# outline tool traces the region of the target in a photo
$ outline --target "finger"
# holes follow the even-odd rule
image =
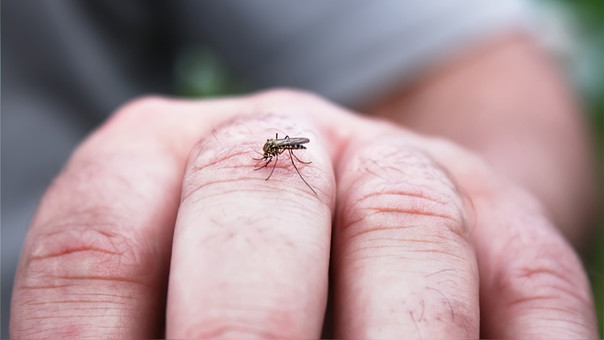
[[[533,198],[510,183],[495,177],[489,169],[478,160],[450,144],[439,142],[431,144],[431,155],[447,166],[460,185],[472,198],[477,226],[473,235],[479,265],[481,288],[481,338],[545,338],[593,339],[598,338],[594,307],[588,280],[576,254],[551,223],[540,206]]]
[[[300,122],[269,115],[258,118],[237,120],[217,129],[217,138],[204,138],[192,154],[187,168],[175,232],[170,277],[167,316],[167,336],[171,338],[249,337],[268,338],[317,338],[320,334],[326,302],[332,208],[333,208],[334,178],[329,158],[321,146],[321,140],[309,131],[300,129]],[[267,138],[275,138],[275,132],[279,132],[279,137],[308,137],[307,149],[293,150],[297,157],[312,164],[297,163],[299,173],[293,168],[288,152],[276,155],[268,167],[255,171],[258,154],[252,150],[261,150]],[[270,179],[266,179],[273,166],[274,171]],[[306,180],[313,190],[302,181],[301,176]]]
[[[483,331],[482,336],[492,338],[556,338],[561,339],[598,338],[594,307],[589,283],[579,260],[573,250],[530,198],[513,193],[513,198],[488,198],[475,200],[478,227],[475,236],[477,253],[481,275],[481,302],[483,317]]]
[[[334,231],[333,250],[335,338],[458,338],[477,337],[479,325],[478,304],[478,277],[476,260],[470,240],[470,230],[465,216],[463,200],[452,181],[443,170],[420,150],[410,146],[403,134],[394,135],[358,136],[343,153],[336,169],[338,206]]]
[[[187,154],[203,129],[197,104],[150,98],[138,101],[125,107],[96,132],[76,151],[66,167],[45,195],[34,219],[25,243],[17,272],[12,303],[11,338],[85,338],[148,338],[162,336],[161,332],[173,227],[179,200],[182,175]],[[213,107],[220,112],[219,104]]]

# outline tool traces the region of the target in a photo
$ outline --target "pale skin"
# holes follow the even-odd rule
[[[83,142],[45,195],[31,225],[19,265],[12,302],[11,337],[180,338],[316,338],[321,336],[328,295],[331,299],[327,335],[336,338],[562,338],[597,338],[597,326],[588,280],[574,249],[560,232],[540,196],[485,163],[484,158],[443,139],[432,139],[386,121],[360,117],[311,95],[288,91],[277,91],[239,98],[199,101],[145,98],[127,105]],[[309,138],[306,150],[296,150],[296,156],[310,164],[298,163],[300,173],[316,191],[316,195],[303,183],[289,161],[281,159],[269,181],[261,170],[255,171],[257,151],[274,133]]]

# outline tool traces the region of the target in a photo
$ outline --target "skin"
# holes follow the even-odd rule
[[[286,90],[239,98],[199,101],[180,101],[148,97],[125,106],[81,145],[43,198],[28,235],[18,269],[12,303],[11,338],[153,338],[165,336],[169,338],[318,338],[321,333],[329,296],[327,336],[338,338],[597,338],[597,327],[589,284],[576,253],[555,226],[538,197],[490,168],[480,157],[448,141],[426,137],[382,120],[363,118],[310,95]],[[254,171],[258,149],[277,132],[311,139],[307,150],[296,150],[297,157],[312,164],[297,166],[317,195],[304,184],[287,159],[280,159],[270,181],[262,171]]]
[[[508,33],[467,50],[443,63],[413,85],[383,98],[366,109],[374,115],[388,119],[423,134],[447,138],[477,153],[494,168],[537,196],[545,206],[548,213],[567,239],[578,249],[583,250],[591,246],[595,222],[599,213],[598,184],[593,148],[584,114],[555,63],[531,38],[519,33]]]

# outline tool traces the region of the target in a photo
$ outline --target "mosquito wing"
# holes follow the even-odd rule
[[[295,137],[293,138],[289,138],[279,139],[275,140],[274,145],[276,147],[285,148],[308,143],[311,141],[307,138],[301,137]]]

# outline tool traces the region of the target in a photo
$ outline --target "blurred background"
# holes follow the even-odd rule
[[[543,43],[555,56],[564,69],[579,93],[597,142],[600,172],[604,169],[603,159],[604,115],[604,0],[579,0],[575,1],[553,0],[532,0],[532,9],[538,20],[539,34]],[[226,63],[216,51],[205,45],[190,45],[180,51],[176,57],[172,76],[168,80],[172,85],[176,95],[195,98],[243,93],[255,89],[236,75],[235,71],[227,67]],[[584,262],[591,280],[598,310],[598,319],[600,323],[600,337],[602,337],[604,296],[604,221],[601,217],[597,240],[584,258]],[[5,230],[5,224],[14,223],[2,217],[2,266],[14,267],[15,258],[9,250],[16,247],[20,248],[25,233]],[[12,280],[12,276],[7,276],[3,267],[2,288],[2,338],[8,338],[8,318]],[[10,209],[22,209],[32,212],[34,207],[29,206],[22,208],[20,202],[14,197],[5,197],[4,187],[2,193],[3,213],[7,203],[11,203]],[[3,186],[13,179],[7,178],[3,164],[2,180]],[[10,131],[19,131],[17,127],[11,126]],[[10,145],[4,145],[2,150],[3,154]],[[73,140],[77,140],[83,136],[76,135]],[[12,86],[5,83],[2,89]],[[3,67],[2,72],[9,71]],[[99,122],[105,117],[99,117]],[[54,131],[60,134],[64,131]]]

